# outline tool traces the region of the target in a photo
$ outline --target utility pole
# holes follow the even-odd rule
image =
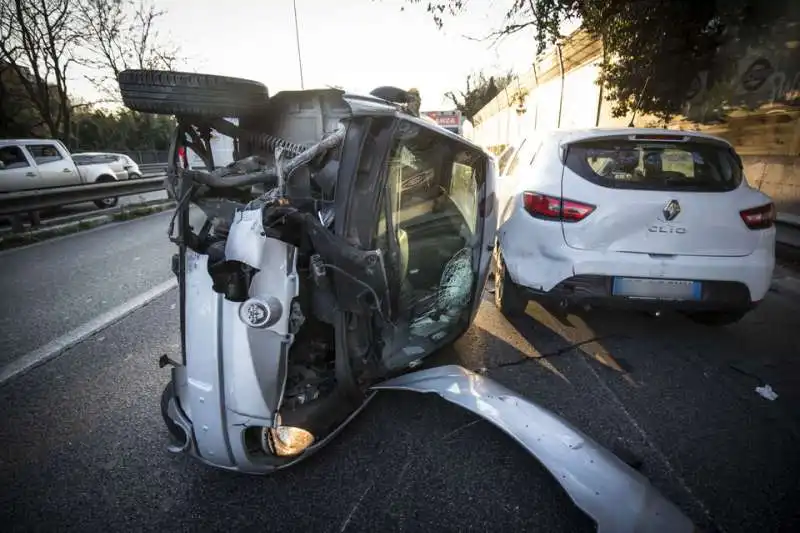
[[[304,90],[304,85],[303,70],[299,34],[299,26],[298,21],[296,4],[296,0],[293,0],[294,19],[295,25],[296,41],[298,60],[299,67],[300,79],[301,90]]]

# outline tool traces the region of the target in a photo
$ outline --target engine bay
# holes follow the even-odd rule
[[[239,306],[238,315],[245,328],[228,328],[228,336],[237,334],[249,348],[238,350],[226,364],[229,374],[241,379],[248,370],[254,374],[258,389],[234,390],[226,400],[228,408],[250,418],[272,417],[264,425],[254,424],[245,437],[251,452],[282,454],[273,431],[279,427],[300,427],[317,437],[326,435],[346,418],[362,400],[368,383],[360,383],[343,349],[337,358],[337,329],[343,313],[363,323],[381,320],[386,310],[387,276],[381,250],[363,250],[336,232],[339,173],[350,112],[338,90],[280,93],[272,98],[268,116],[241,120],[241,125],[226,119],[181,118],[178,139],[206,168],[187,166],[188,157],[176,162],[167,184],[178,205],[169,230],[170,239],[185,250],[184,278],[202,258],[214,292],[228,303]],[[211,141],[214,136],[225,136],[233,141],[232,162],[217,167]],[[184,299],[183,316],[193,313],[191,299]],[[273,357],[283,358],[276,364],[258,362]],[[183,337],[192,336],[191,316]],[[249,354],[253,362],[243,366],[241,360]],[[258,395],[257,402],[244,397]],[[194,350],[190,340],[185,350]]]

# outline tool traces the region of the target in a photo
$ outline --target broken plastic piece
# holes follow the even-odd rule
[[[755,390],[758,394],[768,400],[773,401],[779,397],[772,388],[768,384],[761,387],[756,387]]]

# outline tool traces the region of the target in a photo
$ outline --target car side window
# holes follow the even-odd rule
[[[527,143],[527,138],[520,143],[520,145],[510,152],[511,156],[506,165],[504,169],[500,170],[502,175],[513,175],[517,168],[521,153],[523,152],[525,147]]]
[[[0,159],[4,164],[4,169],[9,170],[29,167],[30,166],[22,150],[17,146],[5,146],[0,149]]]
[[[64,159],[54,145],[50,144],[40,144],[38,145],[27,145],[26,147],[34,159],[37,164],[43,164],[58,161]]]
[[[532,147],[532,151],[528,165],[532,166],[540,150],[543,143],[541,140],[537,140],[530,145]]]
[[[498,161],[498,168],[500,176],[505,175],[505,170],[509,162],[516,152],[517,151],[515,147],[509,147],[504,150],[500,157]]]
[[[517,151],[509,164],[505,173],[507,175],[512,175],[516,172],[520,159],[520,153],[521,152]]]

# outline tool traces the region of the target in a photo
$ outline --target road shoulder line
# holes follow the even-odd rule
[[[8,364],[0,370],[0,386],[32,369],[41,365],[59,356],[72,347],[98,332],[113,324],[177,286],[177,280],[172,278],[104,313],[59,337],[43,346],[24,355]]]

